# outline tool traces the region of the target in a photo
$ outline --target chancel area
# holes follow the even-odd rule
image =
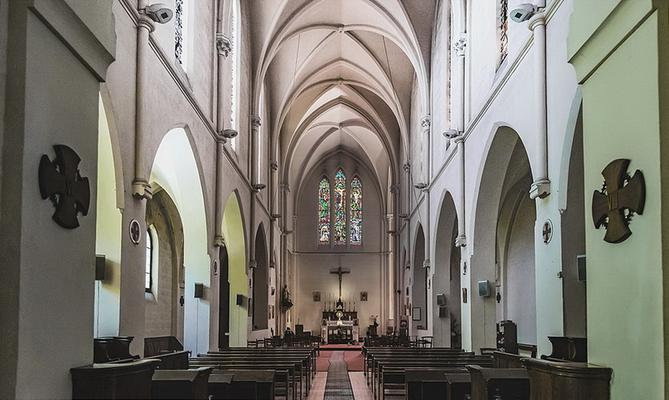
[[[669,3],[659,0],[0,0],[0,399],[276,399],[621,400],[666,398],[668,377],[669,275],[665,269],[669,237],[669,168]]]

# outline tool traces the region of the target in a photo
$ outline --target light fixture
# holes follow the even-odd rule
[[[423,190],[427,188],[428,186],[428,184],[423,182],[419,182],[414,185],[415,188],[419,190]]]

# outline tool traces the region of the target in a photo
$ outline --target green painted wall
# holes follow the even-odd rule
[[[647,0],[623,1],[602,27],[597,12],[590,21],[573,16],[570,44],[575,55],[572,59],[583,86],[584,158],[586,205],[586,249],[588,260],[587,319],[589,362],[613,367],[612,400],[647,399],[661,399],[664,395],[663,285],[661,228],[660,115],[658,65],[658,18],[656,12],[641,18],[628,32],[624,32],[640,11],[631,6],[647,6]],[[604,229],[595,230],[591,221],[590,203],[593,190],[602,187],[600,172],[609,162],[618,158],[631,158],[630,172],[639,169],[643,171],[647,186],[647,197],[644,215],[634,217],[631,227],[633,235],[620,245],[603,242]],[[574,15],[585,15],[602,2],[576,1]],[[582,48],[583,34],[593,34]]]
[[[244,347],[247,345],[248,317],[248,308],[246,306],[240,306],[236,305],[236,294],[242,294],[248,297],[248,277],[246,271],[246,249],[244,237],[243,221],[241,215],[241,210],[235,194],[231,194],[224,211],[223,222],[223,235],[225,239],[229,258],[229,267],[228,280],[230,284],[230,332],[229,343],[231,347]]]

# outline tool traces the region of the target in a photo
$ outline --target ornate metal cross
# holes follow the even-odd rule
[[[41,157],[39,168],[39,182],[40,192],[43,199],[50,198],[56,208],[52,218],[57,223],[64,228],[73,229],[79,227],[78,216],[79,211],[84,217],[88,213],[90,198],[90,191],[88,178],[81,177],[78,168],[81,159],[73,149],[64,145],[54,145],[56,156],[53,163],[46,154]]]
[[[628,226],[634,213],[642,214],[645,202],[645,183],[643,173],[637,169],[631,178],[627,173],[627,169],[631,160],[625,159],[617,159],[608,164],[602,172],[604,179],[604,184],[601,191],[595,190],[593,194],[592,205],[592,213],[594,225],[597,229],[603,225],[606,229],[605,241],[611,243],[620,243],[627,239],[632,233]]]
[[[330,272],[332,274],[336,274],[338,275],[339,283],[339,300],[341,300],[342,286],[342,278],[343,274],[347,274],[350,273],[350,269],[342,269],[341,266],[336,269],[331,269]]]

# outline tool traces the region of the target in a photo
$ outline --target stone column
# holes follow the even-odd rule
[[[225,109],[223,99],[225,95],[225,87],[224,64],[231,50],[231,42],[221,31],[220,24],[218,30],[216,37],[217,61],[217,124],[216,128],[217,132],[216,145],[217,158],[216,171],[216,211],[215,232],[214,245],[218,247],[225,246],[222,230],[222,220],[225,206],[224,191],[225,184],[223,171],[225,167],[224,163],[225,155],[224,156],[226,139],[223,134],[225,123]]]
[[[431,123],[431,119],[430,115],[425,115],[421,120],[421,135],[422,139],[423,159],[423,167],[421,171],[421,181],[418,183],[428,185],[431,178],[430,173],[430,164],[431,156],[430,139]]]
[[[547,134],[547,100],[546,71],[546,22],[544,13],[541,12],[534,15],[529,22],[529,29],[533,32],[534,38],[535,74],[535,79],[534,86],[536,91],[535,96],[535,101],[536,107],[535,111],[536,131],[536,154],[535,165],[536,172],[535,179],[531,186],[530,193],[530,198],[544,198],[550,194],[550,182],[548,175]]]
[[[459,199],[457,206],[458,235],[454,244],[458,247],[465,247],[467,243],[466,239],[465,210],[465,203],[466,199],[465,192],[465,141],[464,136],[461,132],[454,140],[457,147],[458,155],[458,160],[460,168],[459,184],[460,188]]]
[[[145,99],[145,91],[149,86],[148,77],[149,73],[148,68],[149,60],[151,51],[149,43],[150,34],[155,29],[153,21],[145,14],[146,0],[138,0],[138,7],[139,17],[138,17],[136,42],[137,48],[135,97],[135,177],[132,184],[133,188],[133,196],[140,199],[152,199],[152,191],[149,181],[146,156],[148,155],[146,141],[148,133],[147,124],[145,113],[147,106]]]
[[[254,189],[259,190],[263,189],[265,185],[260,182],[259,160],[262,155],[259,154],[260,149],[259,140],[260,140],[259,135],[261,123],[261,117],[257,115],[251,115],[251,134],[252,152],[251,157],[252,167],[251,171],[252,181],[253,186],[254,184]],[[263,187],[258,187],[262,185]]]

